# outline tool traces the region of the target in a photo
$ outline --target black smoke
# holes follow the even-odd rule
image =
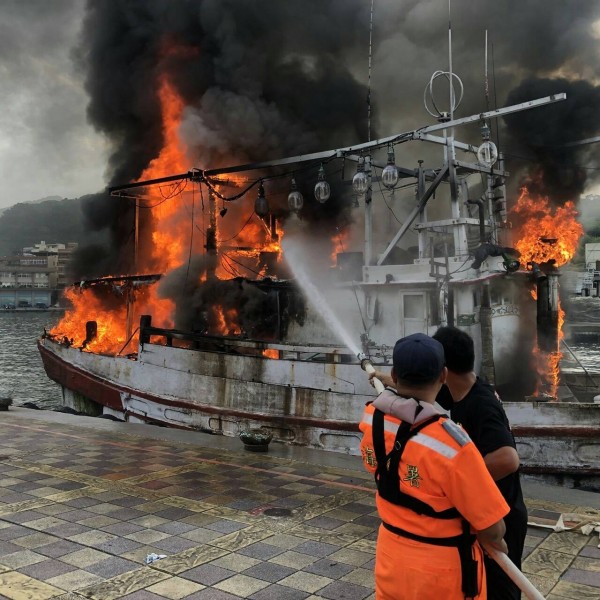
[[[195,167],[214,168],[227,163],[262,160],[355,143],[366,138],[366,119],[357,119],[357,114],[366,114],[366,87],[355,78],[357,48],[365,48],[368,41],[368,3],[340,0],[325,2],[294,0],[267,2],[256,0],[123,0],[118,2],[88,1],[78,58],[89,97],[88,116],[92,124],[112,141],[112,149],[106,171],[109,186],[135,181],[164,145],[159,95],[159,79],[166,74],[187,106],[181,131],[194,151]],[[98,274],[131,269],[131,241],[133,222],[132,203],[102,194],[85,202],[84,209],[90,228],[112,231],[111,259],[85,268]],[[361,51],[358,64],[366,62],[366,54]],[[336,211],[334,202],[326,211]]]
[[[600,131],[600,87],[583,80],[573,81],[564,78],[548,79],[532,78],[524,81],[507,96],[507,104],[511,105],[565,92],[568,99],[551,105],[506,116],[505,121],[514,147],[529,159],[527,186],[530,192],[536,195],[548,197],[554,202],[561,204],[568,200],[577,201],[588,182],[588,173],[593,177],[596,171],[587,167],[592,164],[590,160],[590,146],[570,144],[597,136]]]

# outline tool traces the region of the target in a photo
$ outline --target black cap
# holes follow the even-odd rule
[[[395,345],[393,353],[393,367],[397,378],[408,383],[423,384],[432,382],[439,377],[445,365],[445,358],[442,344],[436,340],[422,333],[416,333],[398,340]]]

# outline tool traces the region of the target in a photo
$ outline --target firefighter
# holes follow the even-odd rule
[[[360,426],[362,433],[361,452],[365,468],[375,474],[377,510],[382,521],[378,535],[375,570],[376,600],[461,600],[474,598],[483,600],[487,597],[483,554],[478,539],[503,552],[507,551],[503,538],[505,530],[503,519],[509,508],[487,470],[481,456],[464,430],[436,410],[434,406],[435,399],[447,376],[442,344],[423,334],[415,334],[399,340],[394,347],[392,376],[396,389],[387,388],[374,402],[367,404]]]

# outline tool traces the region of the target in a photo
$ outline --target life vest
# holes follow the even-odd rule
[[[470,526],[454,507],[439,511],[423,501],[402,491],[400,483],[399,466],[402,455],[408,441],[423,429],[439,420],[443,415],[435,415],[413,426],[409,421],[402,421],[398,428],[392,449],[388,454],[386,450],[384,428],[385,414],[376,408],[373,414],[372,428],[373,448],[377,463],[375,479],[379,495],[388,502],[404,507],[418,514],[440,519],[462,519],[462,534],[449,537],[435,537],[423,536],[407,531],[382,520],[383,527],[396,534],[419,542],[442,546],[456,547],[460,556],[462,579],[462,590],[467,599],[478,595],[477,561],[473,559],[472,547],[476,537],[470,533]]]

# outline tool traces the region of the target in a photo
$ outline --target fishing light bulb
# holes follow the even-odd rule
[[[483,142],[484,141],[488,141],[490,138],[490,129],[487,123],[484,121],[482,125],[480,130]]]
[[[382,172],[382,183],[386,188],[391,189],[395,187],[398,182],[399,178],[398,170],[395,164],[395,157],[393,147],[391,144],[388,147],[388,153],[387,164],[384,168]]]
[[[262,218],[266,216],[269,212],[269,207],[267,199],[266,200],[263,184],[261,183],[258,190],[258,195],[255,202],[254,210],[257,215]]]
[[[498,158],[498,151],[496,146],[493,142],[489,141],[484,141],[479,147],[477,151],[477,156],[479,163],[489,167],[492,167],[496,162]]]
[[[314,191],[314,195],[317,201],[321,203],[325,203],[330,197],[331,192],[330,187],[328,183],[325,179],[325,172],[322,164],[319,169],[318,176],[318,180],[315,186]]]
[[[363,157],[359,157],[357,167],[357,171],[353,178],[352,182],[352,186],[354,190],[357,194],[363,194],[367,191],[369,183],[368,177],[364,170],[364,162],[365,162]]]
[[[296,182],[295,178],[292,178],[291,185],[291,190],[288,196],[288,204],[291,211],[298,212],[303,206],[304,201],[302,193],[298,191]]]

